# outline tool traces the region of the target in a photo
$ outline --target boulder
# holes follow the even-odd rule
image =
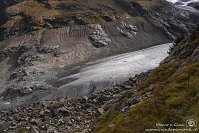
[[[101,25],[97,24],[95,25],[90,25],[90,29],[91,28],[93,32],[91,33],[89,37],[93,45],[98,48],[106,46],[111,42],[111,40],[108,35],[109,34],[106,34]]]
[[[135,35],[137,34],[138,30],[139,29],[135,26],[128,24],[124,22],[121,22],[119,27],[117,27],[117,30],[124,36],[130,39],[131,38]]]
[[[65,116],[69,116],[71,112],[67,109],[64,107],[57,109],[59,113],[61,113]]]
[[[103,108],[98,108],[98,111],[101,115],[105,113],[103,112],[105,112]]]

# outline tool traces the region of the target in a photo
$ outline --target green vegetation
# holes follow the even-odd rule
[[[123,113],[111,110],[98,119],[95,126],[96,132],[101,133],[106,133],[107,131],[110,133],[140,133],[145,132],[145,129],[161,128],[169,128],[168,126],[162,127],[156,127],[156,123],[168,124],[172,124],[176,123],[181,124],[186,124],[186,120],[193,119],[199,121],[199,62],[189,63],[189,60],[193,51],[199,44],[199,34],[195,33],[194,35],[188,38],[181,40],[176,47],[179,46],[185,46],[176,53],[172,56],[175,56],[175,60],[168,61],[167,63],[162,64],[156,69],[155,69],[147,80],[140,83],[140,93],[146,92],[146,88],[148,88],[153,83],[155,87],[152,92],[154,96],[150,98],[141,102],[135,106],[130,108],[127,112]],[[184,55],[182,60],[180,56],[185,49]],[[183,128],[181,127],[169,127],[172,128]],[[109,126],[113,124],[115,126]]]
[[[59,15],[59,10],[51,9],[43,7],[45,6],[41,4],[36,1],[32,0],[30,1],[24,1],[15,5],[12,7],[11,6],[11,10],[13,8],[13,10],[19,10],[20,12],[24,12],[29,15],[37,17],[41,16],[46,17],[51,17]]]

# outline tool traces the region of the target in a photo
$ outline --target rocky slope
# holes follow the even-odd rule
[[[66,99],[50,100],[32,104],[28,106],[17,108],[7,111],[1,111],[0,117],[1,119],[0,127],[0,131],[9,132],[45,132],[54,132],[52,133],[61,132],[59,133],[66,132],[76,132],[80,131],[85,132],[91,132],[92,130],[91,125],[96,119],[107,111],[111,108],[115,108],[119,110],[125,111],[128,107],[135,104],[139,102],[142,98],[145,99],[151,96],[150,93],[143,94],[142,96],[135,98],[130,97],[127,101],[123,99],[130,94],[129,93],[138,91],[136,87],[138,83],[142,80],[146,78],[149,72],[148,73],[144,73],[132,78],[128,81],[121,85],[118,85],[111,89],[102,91],[102,92],[76,99]]]
[[[167,1],[172,3],[176,5],[176,7],[181,8],[186,10],[195,11],[193,12],[198,12],[199,8],[199,1],[197,0],[167,0]]]
[[[176,8],[165,1],[157,0],[150,1],[148,0],[141,1],[135,0],[111,0],[107,1],[105,0],[101,1],[83,0],[75,0],[71,1],[65,0],[46,0],[42,1],[36,0],[27,0],[13,1],[5,0],[1,2],[2,14],[3,20],[0,24],[1,35],[1,39],[3,39],[15,35],[21,35],[25,33],[37,30],[48,28],[58,28],[73,25],[100,24],[106,22],[112,22],[116,20],[122,20],[127,18],[131,18],[142,17],[146,19],[150,19],[152,22],[152,24],[163,30],[171,37],[171,35],[181,33],[186,34],[190,29],[196,27],[195,23],[199,21],[195,15],[195,19],[190,19],[191,22],[184,21],[190,18],[194,17],[193,13],[187,13]],[[178,30],[182,29],[183,31]]]
[[[161,127],[155,127],[156,123],[165,123],[172,124],[177,123],[183,125],[179,127],[171,126],[170,128],[176,129],[181,128],[185,128],[186,120],[199,120],[198,115],[198,110],[199,76],[199,33],[198,31],[191,35],[190,37],[178,40],[174,44],[169,53],[170,54],[161,64],[158,68],[136,76],[132,78],[120,85],[116,85],[111,89],[79,98],[77,99],[59,99],[55,100],[38,102],[30,105],[13,109],[9,111],[1,111],[0,116],[1,123],[0,128],[2,132],[31,132],[35,133],[40,132],[80,132],[84,133],[91,132],[107,132],[107,131],[115,133],[126,132],[128,133],[141,132],[155,128],[162,129]],[[187,130],[195,131],[195,127],[190,126]]]
[[[108,56],[129,51],[133,51],[168,42],[183,35],[189,35],[199,24],[199,16],[198,12],[193,12],[177,8],[165,1],[159,0],[145,0],[141,1],[135,0],[105,0],[101,1],[85,0],[75,0],[71,1],[65,0],[48,0],[44,1],[34,0],[8,1],[3,0],[1,6],[2,21],[0,27],[1,35],[0,50],[0,87],[0,103],[10,100],[21,100],[20,97],[27,99],[27,95],[33,98],[26,101],[36,101],[42,99],[47,93],[51,93],[57,88],[50,82],[55,82],[66,74],[62,72],[75,66],[83,64],[89,61]],[[35,99],[34,95],[40,95]]]
[[[192,2],[187,5],[190,6],[198,10],[199,10],[199,2]]]
[[[197,132],[197,125],[192,125],[186,122],[189,121],[195,122],[199,120],[198,114],[199,100],[199,62],[199,30],[191,36],[183,39],[177,40],[173,47],[171,47],[170,55],[163,61],[161,65],[150,73],[147,79],[141,82],[138,86],[140,94],[146,93],[150,93],[152,97],[139,103],[134,106],[130,107],[126,112],[122,113],[119,111],[111,108],[106,114],[102,116],[96,121],[95,128],[94,132],[98,132],[102,133],[107,131],[115,133],[116,132],[138,132],[153,131],[151,132],[160,131],[178,131]],[[130,97],[136,98],[136,93],[132,92]],[[162,124],[170,124],[168,125],[161,125]]]

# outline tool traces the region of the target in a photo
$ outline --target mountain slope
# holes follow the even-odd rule
[[[188,119],[198,120],[198,84],[199,58],[198,54],[199,48],[199,35],[198,31],[191,36],[182,40],[178,39],[173,47],[171,47],[170,56],[156,69],[136,76],[121,84],[107,90],[96,92],[96,87],[92,85],[91,95],[89,90],[86,96],[75,98],[67,99],[64,93],[61,96],[54,94],[60,86],[63,90],[67,83],[77,79],[70,79],[62,80],[70,73],[76,73],[74,67],[79,67],[84,66],[87,62],[112,55],[132,51],[138,50],[156,45],[170,42],[183,36],[189,36],[199,25],[199,13],[196,11],[185,10],[162,0],[103,0],[99,1],[93,0],[23,0],[17,1],[5,0],[0,2],[0,76],[0,110],[7,109],[9,110],[0,112],[0,132],[47,132],[81,131],[90,132],[143,132],[144,129],[153,128],[155,123],[152,122],[167,123],[174,123],[176,122],[184,124]],[[51,93],[56,95],[48,100]],[[71,95],[77,97],[78,92]]]
[[[57,89],[56,82],[65,76],[65,71],[75,66],[78,66],[97,59],[121,53],[138,50],[159,44],[167,43],[172,41],[177,38],[191,34],[199,25],[199,13],[180,9],[165,1],[159,0],[107,0],[98,1],[88,0],[47,0],[43,1],[35,0],[23,0],[19,1],[6,1],[1,7],[4,20],[0,26],[0,36],[2,41],[0,41],[0,76],[0,104],[1,105],[8,100],[14,101],[19,100],[19,105],[27,104],[27,101],[35,102],[40,100]],[[31,99],[36,95],[40,98]]]
[[[4,20],[0,27],[1,33],[1,39],[14,35],[20,35],[29,32],[46,28],[58,28],[73,25],[100,24],[104,22],[112,22],[112,21],[135,17],[143,17],[150,20],[156,26],[160,28],[168,34],[172,38],[176,36],[176,33],[179,37],[179,33],[187,34],[191,28],[195,28],[198,22],[197,15],[191,12],[187,13],[176,8],[172,5],[165,1],[157,0],[151,0],[153,1],[145,0],[141,1],[135,0],[105,0],[101,1],[85,0],[72,0],[74,1],[64,0],[59,1],[57,0],[46,0],[42,1],[36,0],[22,0],[15,2],[7,1],[6,4],[2,1],[2,8],[5,9],[4,15]],[[189,22],[185,21],[189,19]]]
[[[107,131],[111,133],[141,133],[148,129],[152,129],[156,128],[160,129],[167,128],[188,128],[186,122],[187,120],[198,121],[199,119],[198,109],[199,101],[199,57],[199,32],[195,32],[192,36],[176,41],[176,43],[171,49],[170,54],[158,68],[136,76],[121,84],[107,90],[101,91],[101,92],[73,99],[68,99],[46,100],[21,107],[15,108],[5,111],[1,111],[0,116],[0,131],[9,132],[65,132],[79,132],[86,133],[91,132],[98,133],[106,133]],[[162,124],[174,124],[175,122],[177,127],[160,126]],[[190,130],[195,130],[195,127],[190,126]],[[156,123],[160,125],[158,128]]]
[[[143,93],[150,92],[152,93],[150,98],[141,102],[134,106],[130,107],[130,109],[123,113],[116,110],[111,109],[96,122],[95,128],[96,128],[95,132],[100,132],[100,133],[108,131],[114,133],[118,132],[129,133],[149,131],[150,130],[156,132],[152,129],[156,129],[162,131],[169,128],[174,129],[188,129],[194,132],[197,127],[186,127],[186,120],[198,121],[199,119],[198,109],[199,105],[199,55],[198,51],[199,47],[199,32],[195,32],[193,35],[180,41],[171,48],[170,56],[166,58],[162,64],[152,72],[146,80],[142,81],[139,85],[139,93]],[[162,126],[157,126],[158,122],[160,124],[172,124],[172,126],[164,125]],[[133,92],[130,96],[137,97]],[[176,126],[174,125],[176,122]]]

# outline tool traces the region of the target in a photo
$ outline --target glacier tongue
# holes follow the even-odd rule
[[[152,47],[134,52],[127,53],[101,59],[94,62],[90,62],[87,66],[85,66],[82,68],[80,67],[77,73],[72,74],[62,78],[59,80],[62,82],[66,81],[70,79],[75,79],[71,82],[63,85],[58,88],[55,92],[56,93],[51,94],[50,98],[65,97],[73,97],[80,96],[100,91],[103,89],[107,89],[110,87],[123,82],[129,78],[141,73],[141,72],[145,72],[158,66],[161,61],[167,56],[168,56],[167,51],[168,51],[170,46],[171,46],[171,43],[167,43],[169,44],[164,44]]]

